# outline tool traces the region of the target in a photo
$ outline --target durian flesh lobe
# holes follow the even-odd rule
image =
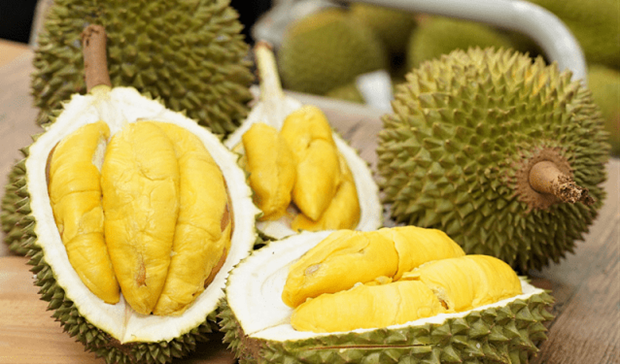
[[[237,266],[229,276],[220,324],[225,334],[224,340],[235,353],[241,364],[278,362],[297,363],[351,363],[355,362],[384,363],[496,362],[527,363],[530,357],[537,352],[537,343],[546,338],[544,323],[554,317],[547,311],[553,300],[547,293],[522,280],[523,293],[514,297],[459,313],[442,314],[398,325],[377,329],[365,329],[328,333],[317,333],[294,330],[289,323],[293,309],[286,305],[280,298],[290,264],[328,236],[332,232],[316,232],[296,235],[270,244],[256,251]]]
[[[442,230],[460,244],[468,254],[485,254],[498,257],[523,272],[557,262],[574,248],[596,216],[605,196],[601,184],[606,178],[604,165],[609,155],[599,109],[592,103],[590,91],[577,80],[571,80],[570,71],[559,72],[556,64],[548,65],[539,57],[534,62],[526,55],[507,50],[473,48],[466,51],[459,50],[441,58],[426,62],[408,74],[406,83],[398,87],[393,104],[393,113],[384,116],[377,149],[379,182],[392,217],[399,222]],[[533,165],[540,161],[552,161],[578,185],[588,190],[595,204],[561,203],[553,196],[531,190],[527,177]]]
[[[250,69],[250,63],[246,58],[249,47],[244,41],[237,12],[231,7],[228,0],[190,1],[135,1],[129,2],[114,0],[104,2],[92,0],[56,0],[46,16],[42,32],[38,36],[38,46],[35,50],[34,69],[31,84],[35,104],[40,110],[37,120],[38,124],[47,124],[63,102],[75,93],[84,93],[85,86],[81,71],[83,65],[79,35],[87,24],[99,24],[104,26],[108,35],[108,62],[112,85],[134,87],[140,92],[162,100],[173,111],[185,111],[190,118],[211,129],[215,134],[226,135],[236,129],[249,111],[248,102],[253,98],[248,88],[253,79]]]
[[[234,154],[224,147],[216,136],[183,115],[166,109],[160,102],[143,97],[133,88],[117,87],[104,94],[76,95],[68,102],[56,122],[29,147],[30,152],[25,164],[27,201],[31,211],[24,219],[33,223],[26,233],[32,269],[36,276],[35,283],[41,287],[41,298],[49,302],[49,308],[67,332],[85,345],[87,349],[103,357],[110,363],[129,363],[138,360],[149,363],[167,362],[176,357],[180,357],[195,349],[197,341],[208,340],[208,334],[213,330],[215,317],[227,272],[250,251],[256,239],[254,220],[258,211],[252,202],[250,189],[245,183],[245,173],[237,166]],[[190,132],[206,147],[220,169],[231,197],[231,223],[235,226],[226,260],[209,285],[182,314],[175,316],[140,315],[129,309],[124,298],[114,305],[105,303],[88,290],[72,268],[55,223],[47,190],[46,167],[49,154],[58,142],[82,125],[94,123],[102,118],[108,121],[112,136],[125,126],[145,119],[168,123],[173,127],[180,127]]]

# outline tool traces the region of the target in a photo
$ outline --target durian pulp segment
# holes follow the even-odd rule
[[[383,228],[377,231],[364,232],[348,230],[335,231],[291,265],[283,291],[282,298],[287,305],[295,307],[310,298],[316,297],[324,293],[333,293],[349,289],[359,282],[364,284],[380,279],[388,281],[400,279],[403,274],[429,261],[464,256],[463,250],[445,234],[434,229],[424,229],[413,226]]]
[[[45,261],[51,266],[58,285],[65,291],[65,297],[73,302],[81,316],[122,343],[138,341],[167,341],[178,337],[205,322],[207,316],[214,311],[223,295],[221,291],[228,271],[248,254],[255,241],[254,219],[258,211],[251,201],[251,191],[245,183],[245,174],[236,164],[236,156],[220,144],[218,138],[181,114],[168,110],[159,102],[145,98],[132,88],[118,87],[104,93],[109,101],[104,104],[98,102],[99,94],[75,95],[65,106],[65,110],[56,121],[30,148],[30,157],[26,161],[32,212],[36,221],[35,232],[38,237],[36,244],[42,249]],[[55,224],[47,190],[46,177],[47,158],[54,147],[59,141],[83,125],[96,122],[106,116],[107,111],[126,123],[131,123],[142,119],[157,120],[181,126],[199,138],[220,168],[232,199],[233,222],[235,229],[231,238],[231,247],[226,260],[212,282],[183,315],[172,317],[138,314],[129,309],[123,297],[117,305],[106,304],[89,291],[69,263],[66,251]],[[123,123],[109,123],[112,133],[117,132]],[[117,110],[102,111],[107,105],[114,106]]]
[[[290,318],[294,310],[283,303],[281,296],[282,290],[290,264],[298,259],[307,251],[328,236],[330,232],[307,232],[275,242],[257,251],[231,272],[229,276],[226,290],[228,303],[245,334],[252,338],[277,341],[294,341],[307,339],[328,334],[298,331],[290,325]],[[524,300],[534,295],[545,292],[529,284],[525,279],[520,279],[523,293],[519,295],[490,304],[478,307],[472,310],[458,313],[447,313],[417,320],[400,325],[389,326],[393,328],[412,326],[422,326],[428,323],[440,324],[451,318],[464,317],[472,312],[481,311],[493,307],[504,307],[507,303],[520,299]],[[349,331],[355,333],[362,333],[374,329],[358,329]]]
[[[334,131],[332,137],[340,154],[346,162],[356,187],[360,208],[359,220],[354,230],[370,231],[379,228],[382,224],[382,209],[378,194],[378,188],[375,183],[368,165],[346,141]],[[291,97],[284,97],[278,100],[267,100],[258,102],[242,125],[223,142],[231,150],[242,156],[246,153],[243,148],[242,137],[254,123],[264,123],[280,129],[287,116],[303,107],[302,103]],[[289,213],[277,220],[271,221],[257,221],[257,228],[266,235],[278,239],[298,233],[290,227],[293,220],[292,216],[299,213],[293,207],[289,207]]]

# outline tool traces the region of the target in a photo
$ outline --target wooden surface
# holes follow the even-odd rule
[[[619,197],[620,183],[620,160],[612,159],[608,165],[608,180],[605,184],[608,196],[597,220],[586,237],[585,242],[580,242],[574,254],[569,256],[559,264],[531,273],[537,286],[551,289],[556,301],[553,310],[557,317],[550,327],[549,339],[544,342],[534,364],[620,364],[620,235],[619,231],[620,221]],[[83,347],[64,333],[46,310],[46,303],[38,300],[37,290],[32,284],[32,274],[28,271],[27,258],[12,256],[0,242],[0,363],[104,363],[104,361],[84,352]],[[28,50],[0,68],[0,180],[3,184],[14,160],[19,157],[18,149],[29,144],[31,135],[39,131],[34,122],[36,111],[32,108],[28,91],[32,54]],[[296,95],[303,102],[316,104],[323,108],[332,124],[360,153],[371,165],[375,165],[376,134],[380,129],[380,112],[361,106],[303,95]],[[213,364],[234,363],[232,355],[216,342],[201,345],[196,353],[176,363]]]

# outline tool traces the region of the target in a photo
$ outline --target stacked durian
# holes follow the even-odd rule
[[[289,26],[284,34],[283,42],[277,50],[278,62],[284,88],[291,90],[361,103],[365,102],[356,84],[357,77],[374,71],[384,70],[394,78],[404,75],[403,62],[408,36],[415,26],[415,21],[412,14],[382,7],[359,3],[354,3],[347,7],[330,7],[309,15]]]
[[[550,0],[532,0],[531,2],[542,7],[556,15],[571,31],[579,43],[584,53],[593,81],[589,86],[593,93],[594,101],[601,107],[605,121],[605,129],[609,134],[608,140],[612,145],[611,153],[615,156],[620,155],[620,122],[618,118],[618,103],[617,94],[620,84],[617,74],[620,70],[620,43],[612,36],[604,36],[608,34],[617,34],[620,23],[620,8],[615,0],[598,0],[588,3],[575,0],[564,1]],[[483,48],[492,46],[516,50],[523,53],[528,53],[532,58],[545,57],[542,49],[531,39],[521,34],[478,23],[436,16],[423,16],[418,19],[418,26],[412,31],[407,50],[407,62],[408,70],[419,66],[423,62],[438,58],[458,49],[463,50],[476,46]],[[601,81],[600,73],[606,73],[605,81]]]

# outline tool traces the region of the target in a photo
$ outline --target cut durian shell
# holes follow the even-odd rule
[[[344,332],[320,333],[295,331],[289,322],[293,310],[282,301],[281,296],[290,265],[331,233],[323,231],[303,233],[274,242],[254,252],[230,272],[228,279],[220,324],[225,334],[224,340],[235,353],[241,364],[260,363],[436,363],[460,362],[477,363],[497,362],[506,363],[526,363],[538,350],[537,345],[546,338],[545,322],[552,320],[554,316],[547,311],[553,300],[549,293],[533,286],[521,277],[523,294],[460,313],[443,314],[402,324],[373,329],[358,329]]]
[[[301,102],[293,97],[285,95],[282,89],[274,55],[269,44],[262,42],[258,42],[255,47],[255,56],[259,74],[260,86],[259,100],[255,103],[246,120],[223,142],[227,147],[242,156],[244,153],[242,141],[242,137],[254,123],[265,123],[280,131],[287,116],[305,106]],[[339,151],[344,158],[353,175],[360,205],[360,218],[355,230],[367,231],[379,228],[382,224],[382,206],[378,196],[378,188],[373,178],[372,173],[367,162],[360,158],[356,150],[347,144],[347,142],[334,131],[333,138]],[[299,233],[291,228],[292,218],[300,212],[291,205],[284,216],[277,220],[271,221],[257,221],[257,229],[268,238],[279,239]]]
[[[252,204],[251,191],[245,182],[245,173],[236,163],[237,157],[224,146],[218,137],[183,114],[169,110],[159,101],[146,98],[133,88],[125,87],[111,88],[105,84],[92,84],[88,95],[74,95],[64,106],[64,110],[52,125],[30,146],[25,165],[27,183],[26,189],[29,212],[25,219],[32,223],[25,233],[36,285],[40,286],[41,299],[49,302],[49,309],[67,332],[109,363],[164,363],[193,351],[197,342],[206,340],[215,327],[215,315],[222,297],[227,273],[250,252],[257,238],[254,222],[258,209]],[[105,121],[113,134],[127,124],[147,120],[169,123],[182,127],[197,137],[204,145],[220,169],[225,181],[230,198],[232,222],[234,228],[231,238],[231,247],[221,268],[207,287],[183,313],[177,316],[142,315],[133,311],[122,296],[119,303],[107,304],[93,294],[82,282],[70,263],[58,229],[54,221],[47,183],[48,157],[59,141],[80,127],[101,120]],[[87,69],[93,65],[85,61]]]

